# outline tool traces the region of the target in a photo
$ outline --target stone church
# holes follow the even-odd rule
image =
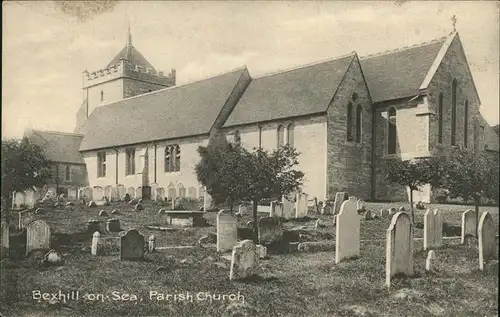
[[[333,198],[337,191],[344,191],[367,200],[407,200],[407,191],[387,182],[385,178],[390,158],[408,159],[445,153],[456,145],[498,153],[498,137],[479,112],[480,100],[458,32],[453,32],[449,36],[413,46],[361,57],[355,53],[258,77],[252,77],[248,69],[243,67],[213,77],[177,86],[175,69],[168,74],[155,69],[133,45],[130,35],[126,45],[106,67],[96,71],[83,73],[85,99],[78,112],[75,133],[83,135],[79,150],[87,169],[88,187],[98,189],[100,195],[121,197],[126,191],[137,197],[181,197],[202,198],[205,192],[195,176],[194,167],[199,159],[197,147],[208,144],[209,138],[216,133],[224,133],[228,139],[249,149],[260,148],[271,150],[288,143],[300,151],[299,168],[306,174],[302,191],[321,200]],[[415,196],[415,200],[433,201],[433,191],[426,185]]]

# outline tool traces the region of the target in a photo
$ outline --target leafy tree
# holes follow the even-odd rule
[[[216,203],[228,203],[231,210],[236,201],[251,200],[253,203],[253,229],[256,236],[257,230],[257,204],[262,199],[282,196],[298,190],[302,184],[304,174],[296,169],[299,154],[293,147],[285,146],[270,153],[261,149],[251,152],[238,145],[234,145],[225,141],[225,136],[213,138],[207,147],[199,147],[198,152],[202,158],[195,168],[198,180],[205,187]]]
[[[497,155],[493,156],[484,151],[476,152],[466,148],[458,147],[453,150],[451,154],[443,161],[445,168],[445,172],[443,176],[442,187],[447,190],[451,198],[460,197],[465,200],[473,200],[477,217],[479,217],[479,206],[481,198],[494,199],[498,204],[499,186],[499,164]]]
[[[2,139],[1,166],[1,170],[2,174],[1,179],[1,199],[8,209],[10,199],[14,191],[23,191],[30,188],[37,187],[41,187],[47,184],[50,180],[50,161],[45,158],[42,148],[34,144],[31,144],[26,137],[21,140],[15,139]]]
[[[412,222],[414,222],[413,190],[418,190],[421,185],[429,184],[433,187],[440,187],[442,180],[442,176],[444,172],[444,167],[439,158],[433,157],[428,157],[426,158],[419,158],[411,160],[397,160],[395,159],[388,162],[388,173],[386,177],[390,182],[399,184],[410,189],[410,209],[412,218]]]

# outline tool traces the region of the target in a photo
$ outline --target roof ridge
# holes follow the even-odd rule
[[[141,94],[122,99],[103,104],[95,109],[92,113],[96,110],[105,107],[114,105],[126,100],[129,100],[155,94],[169,90],[174,90],[174,89],[183,87],[188,85],[197,83],[208,80],[225,75],[238,71],[242,71],[248,68],[244,65],[218,74],[203,78],[190,82],[185,83],[181,85],[177,85]]]
[[[279,70],[272,72],[267,73],[257,76],[252,77],[253,79],[257,79],[261,78],[280,74],[296,70],[313,66],[326,63],[353,56],[357,55],[356,51],[351,51],[353,52],[326,59],[309,63],[296,66],[289,68]]]
[[[43,133],[54,134],[72,136],[76,136],[80,137],[81,135],[82,137],[85,135],[81,134],[68,132],[57,131],[45,130],[36,129],[32,129],[30,130],[34,133]]]
[[[432,40],[411,45],[412,46],[406,46],[388,50],[380,52],[369,54],[360,58],[360,60],[363,60],[371,58],[395,53],[419,47],[421,47],[446,41],[446,39],[450,36],[448,35],[449,36],[439,37],[441,38],[436,38]]]

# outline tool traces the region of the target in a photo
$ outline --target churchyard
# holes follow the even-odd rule
[[[250,241],[251,213],[242,211],[236,215],[226,212],[209,211],[202,214],[207,224],[194,224],[184,221],[173,223],[168,214],[168,204],[144,201],[142,211],[125,202],[92,207],[75,202],[74,206],[41,209],[38,213],[26,212],[20,217],[27,237],[17,234],[20,223],[17,212],[11,212],[10,258],[1,258],[1,307],[4,316],[497,316],[498,266],[498,207],[481,207],[480,227],[489,234],[481,237],[481,253],[478,239],[471,237],[461,240],[462,213],[472,207],[457,205],[429,205],[415,211],[415,224],[410,231],[409,204],[364,202],[364,211],[358,212],[356,202],[347,200],[338,211],[338,215],[322,214],[311,204],[299,219],[270,217],[270,207],[259,207],[259,240],[268,242],[266,250]],[[27,241],[33,251],[26,255],[25,246],[15,248],[19,241]],[[62,300],[60,295],[40,298],[42,293],[54,294],[60,291],[68,296]],[[467,217],[465,231],[471,230],[470,222],[476,218]],[[307,208],[307,197],[304,202],[299,200],[301,205]],[[48,248],[56,251],[47,254]]]

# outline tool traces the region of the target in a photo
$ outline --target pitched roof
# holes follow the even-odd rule
[[[26,132],[26,136],[33,144],[37,144],[43,149],[45,157],[53,162],[57,162],[79,164],[84,164],[84,161],[79,151],[80,144],[84,136],[80,134],[50,131],[32,130]]]
[[[420,87],[447,38],[443,38],[434,41],[416,46],[405,48],[376,55],[363,57],[360,61],[373,102],[377,102],[413,96],[418,95]]]
[[[171,87],[122,100],[96,108],[92,112],[86,123],[83,131],[85,136],[80,148],[81,151],[146,142],[206,134],[209,133],[214,123],[239,80],[242,75],[247,71],[245,67],[214,77],[183,85]]]
[[[111,61],[106,67],[106,69],[120,62],[122,59],[127,61],[133,65],[137,65],[141,66],[146,69],[148,68],[155,69],[136,48],[131,44],[127,44]]]
[[[347,56],[332,60],[277,73],[253,79],[229,117],[224,126],[231,126],[279,119],[284,118],[325,112],[355,55],[354,53]]]

